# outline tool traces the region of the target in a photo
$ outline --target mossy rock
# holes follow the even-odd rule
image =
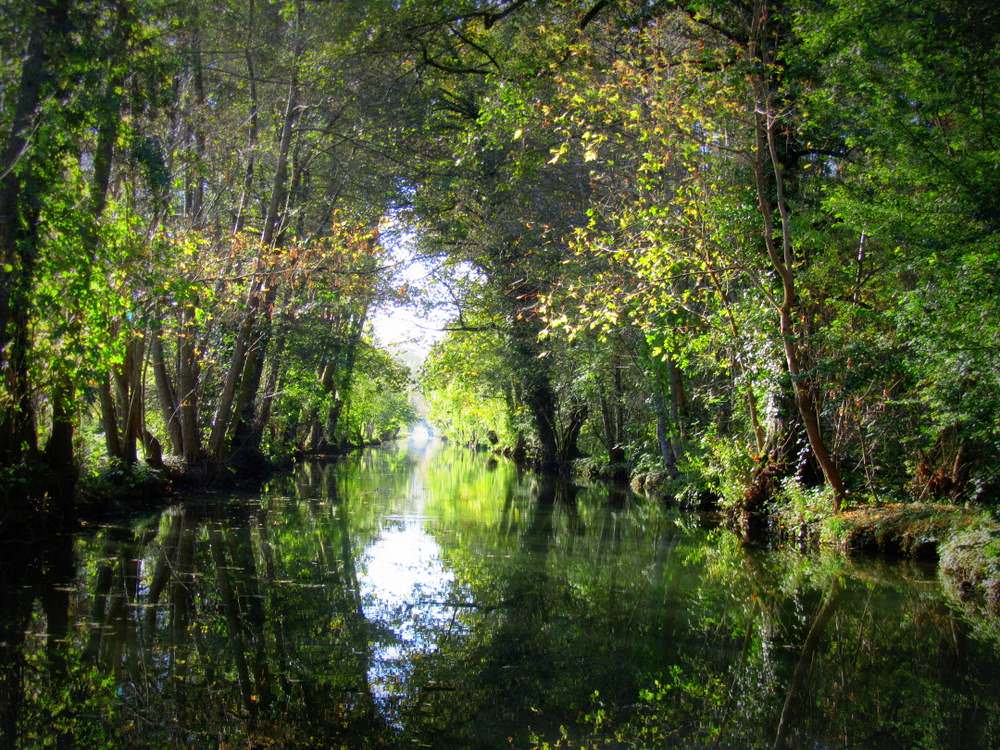
[[[946,587],[963,602],[983,607],[991,616],[1000,616],[1000,524],[988,516],[982,515],[976,524],[957,532],[942,545],[940,567]]]
[[[861,507],[830,516],[820,523],[820,542],[833,544],[846,551],[864,551],[925,560],[937,560],[941,544],[952,537],[957,530],[968,527],[975,519],[975,514],[962,508],[945,504],[900,503],[873,507]]]

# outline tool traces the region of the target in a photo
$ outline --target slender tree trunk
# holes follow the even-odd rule
[[[189,171],[186,201],[186,210],[192,227],[200,227],[203,222],[205,183],[202,173],[206,141],[204,130],[200,121],[204,112],[205,101],[200,22],[196,19],[193,23],[193,29],[191,45],[192,85],[197,110],[194,114],[190,126],[190,137],[193,141],[197,161],[193,175]]]
[[[626,456],[622,438],[622,417],[620,413],[620,392],[616,386],[615,400],[610,400],[602,386],[599,398],[604,439],[609,465],[616,478],[620,478],[626,471],[625,462]]]
[[[77,476],[74,458],[73,442],[75,415],[75,387],[69,378],[61,377],[53,390],[52,397],[52,427],[45,451],[45,458],[53,476],[53,491],[62,512],[66,515],[72,510],[73,494]]]
[[[588,408],[586,403],[581,400],[573,403],[570,407],[570,413],[566,428],[563,432],[560,448],[559,462],[561,471],[568,473],[574,460],[579,457],[578,442],[579,437],[588,415]]]
[[[35,4],[29,28],[27,49],[22,61],[12,120],[0,157],[0,264],[0,280],[0,377],[4,400],[0,407],[0,464],[10,465],[37,451],[37,438],[27,363],[29,347],[29,298],[37,255],[38,223],[44,184],[36,163],[39,157],[32,153],[31,138],[46,84],[52,73],[51,47],[68,33],[68,18],[72,3],[55,0],[41,0]]]
[[[162,344],[162,328],[156,324],[151,332],[150,351],[155,383],[162,416],[169,436],[171,447],[171,453],[176,456],[183,456],[183,436],[181,428],[179,407],[175,391],[166,366]]]
[[[199,371],[196,348],[196,332],[194,310],[186,305],[181,314],[181,331],[178,343],[178,370],[176,399],[178,404],[183,460],[190,467],[199,461],[201,450],[201,439],[198,421],[198,387]]]
[[[686,448],[686,425],[688,417],[687,399],[683,381],[683,373],[671,356],[666,362],[671,396],[670,409],[671,417],[675,430],[674,440],[672,442],[676,461],[680,461]]]
[[[252,281],[245,315],[237,334],[235,345],[215,416],[209,442],[209,455],[216,464],[226,461],[226,440],[237,394],[242,394],[235,417],[240,421],[235,427],[240,432],[253,423],[253,411],[245,420],[247,406],[252,404],[259,383],[264,351],[270,332],[271,307],[277,289],[275,280],[270,273],[261,272],[259,281]],[[277,157],[277,162],[260,242],[266,250],[274,245],[277,235],[279,214],[284,206],[287,187],[289,154],[297,111],[299,94],[298,65],[302,54],[303,12],[301,0],[296,1],[296,26],[292,76],[285,105]],[[262,313],[264,317],[261,330],[256,332],[259,342],[256,351],[251,343],[255,333],[255,323]],[[263,264],[258,258],[258,272]]]
[[[270,360],[261,397],[261,404],[254,421],[253,430],[253,440],[255,445],[259,447],[262,441],[263,435],[269,421],[274,400],[280,390],[279,385],[284,369],[284,358],[285,340],[283,337],[278,344]]]
[[[180,453],[187,468],[194,466],[201,459],[201,437],[198,420],[199,400],[198,396],[200,371],[198,353],[197,299],[186,300],[181,310],[180,329],[177,344],[177,370],[175,400],[180,436]],[[200,21],[195,17],[191,45],[192,74],[191,81],[196,108],[195,112],[189,114],[191,118],[189,137],[193,142],[197,163],[194,179],[189,178],[186,199],[186,208],[192,230],[200,230],[203,225],[205,181],[201,174],[202,162],[205,157],[206,139],[201,121],[205,106],[205,98]],[[175,441],[175,434],[171,431],[171,443]]]
[[[669,424],[667,399],[658,382],[655,388],[655,396],[657,420],[657,438],[662,460],[668,474],[672,479],[678,475],[675,452],[671,439],[671,432]]]
[[[252,191],[258,138],[258,102],[256,73],[253,55],[253,47],[257,42],[255,35],[255,0],[248,0],[248,28],[245,52],[250,100],[250,111],[248,131],[247,163],[233,230],[234,234],[240,232],[244,226],[247,202]]]
[[[546,359],[540,359],[537,342],[538,328],[532,321],[517,321],[511,335],[511,344],[514,357],[515,369],[523,391],[523,400],[532,417],[539,443],[539,452],[537,458],[538,468],[544,472],[558,472],[560,461],[557,424],[557,399],[552,387],[550,368]],[[514,312],[520,314],[521,300],[513,299],[512,304]]]
[[[281,368],[281,355],[283,351],[285,339],[281,338],[277,343],[277,349],[271,353],[270,360],[271,364],[260,400],[260,408],[257,407],[257,398],[267,359],[267,352],[272,343],[272,310],[277,287],[275,282],[264,301],[265,309],[260,316],[263,322],[262,330],[253,355],[247,363],[253,367],[244,376],[241,389],[240,405],[237,411],[239,421],[234,432],[234,444],[237,450],[255,452],[259,451],[265,427],[270,415],[276,381]],[[291,288],[286,286],[280,306],[284,310],[287,306],[291,296]]]
[[[337,386],[337,390],[333,404],[328,412],[325,428],[327,439],[331,444],[336,444],[336,433],[344,405],[347,401],[352,383],[358,348],[360,344],[368,314],[368,307],[367,303],[355,322],[346,352],[343,373],[333,373]]]
[[[319,450],[324,442],[323,423],[320,418],[317,410],[310,414],[308,433],[306,437],[305,446],[308,450],[315,451]],[[324,394],[331,394],[334,389],[335,364],[337,357],[335,353],[331,359],[324,362],[319,372],[319,381]]]
[[[209,457],[216,465],[225,461],[225,445],[233,404],[235,399],[240,377],[246,364],[247,352],[253,332],[255,319],[260,303],[259,297],[262,283],[258,277],[264,276],[260,271],[261,262],[259,258],[245,304],[245,312],[236,336],[228,368],[213,420],[208,447]]]
[[[102,423],[108,455],[113,458],[124,459],[122,447],[119,435],[118,416],[110,385],[110,376],[105,375],[98,387]]]
[[[754,82],[756,102],[756,111],[754,116],[756,144],[753,162],[759,209],[763,218],[765,247],[772,264],[782,283],[782,296],[778,309],[783,348],[798,410],[803,422],[811,448],[834,495],[834,512],[839,512],[846,491],[839,470],[828,450],[820,426],[812,384],[802,374],[799,336],[794,323],[797,300],[794,271],[794,257],[783,167],[778,156],[775,133],[777,126],[773,98],[763,77],[766,73],[756,75]],[[755,4],[755,13],[760,14],[755,25],[761,29],[759,46],[751,45],[751,56],[765,71],[771,62],[764,31],[767,19],[766,3]],[[780,252],[775,241],[775,227],[768,187],[767,171],[774,180],[777,207],[780,216],[782,242]]]
[[[262,245],[268,247],[275,241],[279,215],[284,206],[287,193],[288,165],[289,155],[297,112],[299,93],[299,61],[303,51],[303,13],[302,0],[296,0],[296,30],[292,73],[283,117],[278,150],[276,168],[261,238]]]
[[[142,371],[145,347],[142,338],[136,336],[129,345],[129,351],[126,359],[124,381],[126,398],[124,402],[124,430],[123,451],[124,459],[127,464],[134,464],[137,460],[137,444],[143,433],[143,425],[144,393]]]

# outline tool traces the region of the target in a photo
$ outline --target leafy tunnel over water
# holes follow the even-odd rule
[[[259,494],[188,503],[140,520],[67,536],[46,548],[2,547],[0,696],[5,739],[29,746],[71,740],[82,746],[527,747],[549,745],[601,747],[996,747],[1000,730],[998,634],[970,624],[949,603],[932,569],[778,550],[749,550],[709,521],[600,487],[559,486],[477,453],[433,443],[422,446],[400,443],[336,463],[300,465],[293,474],[276,478]]]

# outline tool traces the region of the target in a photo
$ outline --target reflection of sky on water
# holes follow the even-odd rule
[[[378,626],[371,643],[371,659],[368,676],[371,690],[387,720],[394,724],[398,722],[396,704],[416,687],[407,685],[413,662],[423,653],[434,652],[438,638],[449,634],[454,625],[454,608],[447,603],[453,598],[454,574],[443,566],[438,543],[425,527],[435,520],[423,514],[425,496],[423,477],[429,457],[435,452],[436,443],[427,439],[409,442],[410,455],[416,462],[407,498],[400,513],[382,516],[379,536],[363,553],[360,580],[365,618]]]
[[[8,664],[24,664],[17,680],[1,686],[21,704],[21,724],[41,745],[56,746],[65,722],[80,722],[76,745],[98,736],[125,747],[402,747],[508,748],[531,746],[531,733],[561,744],[564,725],[573,743],[628,747],[634,730],[674,747],[770,748],[782,713],[791,718],[788,747],[1000,748],[1000,661],[995,632],[953,607],[932,569],[781,549],[746,550],[739,538],[652,502],[626,501],[603,486],[547,489],[545,504],[537,505],[543,484],[502,461],[430,440],[397,443],[331,464],[302,464],[291,477],[276,477],[261,499],[254,495],[214,496],[128,523],[57,538],[41,549],[0,547],[0,684]],[[594,691],[611,722],[593,730]]]

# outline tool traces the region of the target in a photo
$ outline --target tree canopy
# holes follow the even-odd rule
[[[784,0],[337,2],[248,0],[171,4],[150,0],[11,1],[1,23],[0,206],[0,457],[7,479],[53,470],[70,485],[78,470],[106,460],[216,478],[292,452],[328,452],[395,434],[413,418],[410,374],[371,334],[373,311],[414,301],[400,277],[399,230],[415,236],[420,263],[432,268],[453,319],[419,375],[433,421],[451,438],[501,450],[550,472],[578,469],[665,483],[667,493],[708,493],[753,514],[793,484],[822,496],[829,507],[907,498],[991,501],[996,497],[1000,417],[998,370],[998,40],[1000,16],[993,3],[938,0],[918,6],[896,0]]]

